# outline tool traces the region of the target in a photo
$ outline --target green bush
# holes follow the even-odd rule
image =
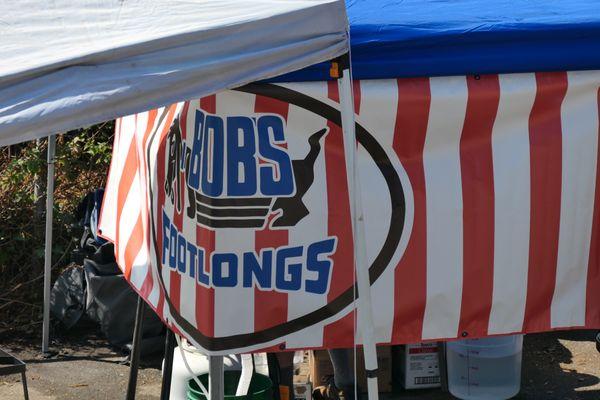
[[[25,321],[30,326],[40,323],[43,294],[42,279],[44,257],[45,194],[46,182],[46,138],[36,142],[29,142],[0,149],[0,294],[0,337],[18,327]],[[74,209],[86,193],[96,188],[104,187],[110,163],[114,130],[114,122],[109,122],[57,136],[55,171],[55,182],[53,266],[54,277],[69,263],[69,254],[74,245],[74,233],[72,229]]]

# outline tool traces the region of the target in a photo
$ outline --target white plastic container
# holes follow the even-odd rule
[[[518,335],[480,339],[470,339],[447,343],[447,362],[448,384],[450,392],[457,398],[465,400],[505,400],[517,395],[520,390],[522,351],[523,335]]]
[[[185,399],[187,391],[187,382],[192,376],[184,364],[179,348],[176,346],[174,352],[171,384],[170,399]],[[207,373],[209,368],[208,357],[202,354],[184,340],[182,343],[182,347],[185,353],[186,359],[190,367],[196,376]],[[224,370],[241,370],[241,359],[239,355],[229,355],[224,357]],[[256,372],[268,375],[268,371],[265,353],[257,353],[255,357]]]

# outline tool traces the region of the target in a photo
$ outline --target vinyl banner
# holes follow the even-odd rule
[[[354,83],[358,161],[376,337],[378,343],[402,343],[581,327],[600,328],[600,193],[598,167],[599,96],[600,72],[572,72],[362,81]],[[361,316],[355,314],[353,238],[336,81],[286,84],[255,84],[117,120],[113,158],[100,225],[102,235],[115,243],[116,257],[128,280],[163,320],[201,349],[212,354],[275,349],[352,347],[354,324],[361,325]]]

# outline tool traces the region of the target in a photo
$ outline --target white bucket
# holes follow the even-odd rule
[[[518,335],[480,339],[470,339],[447,343],[447,358],[448,384],[450,392],[457,398],[465,400],[505,400],[517,395],[520,389],[522,352],[523,335]]]

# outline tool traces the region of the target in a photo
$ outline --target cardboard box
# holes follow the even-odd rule
[[[399,382],[402,387],[406,389],[433,388],[440,387],[440,374],[438,348],[437,343],[420,343],[398,346],[394,346],[393,350],[394,366],[394,381]]]
[[[334,375],[333,368],[327,350],[317,350],[310,352],[309,362],[310,374],[310,379],[314,387],[323,385],[323,379],[329,375]],[[381,346],[377,348],[378,368],[378,377],[379,391],[385,393],[392,391],[392,366],[391,347],[387,346]],[[367,380],[364,365],[364,360],[362,347],[357,350],[357,381],[360,392],[365,392],[367,389]],[[353,355],[350,360],[351,363],[350,368],[353,369]]]

